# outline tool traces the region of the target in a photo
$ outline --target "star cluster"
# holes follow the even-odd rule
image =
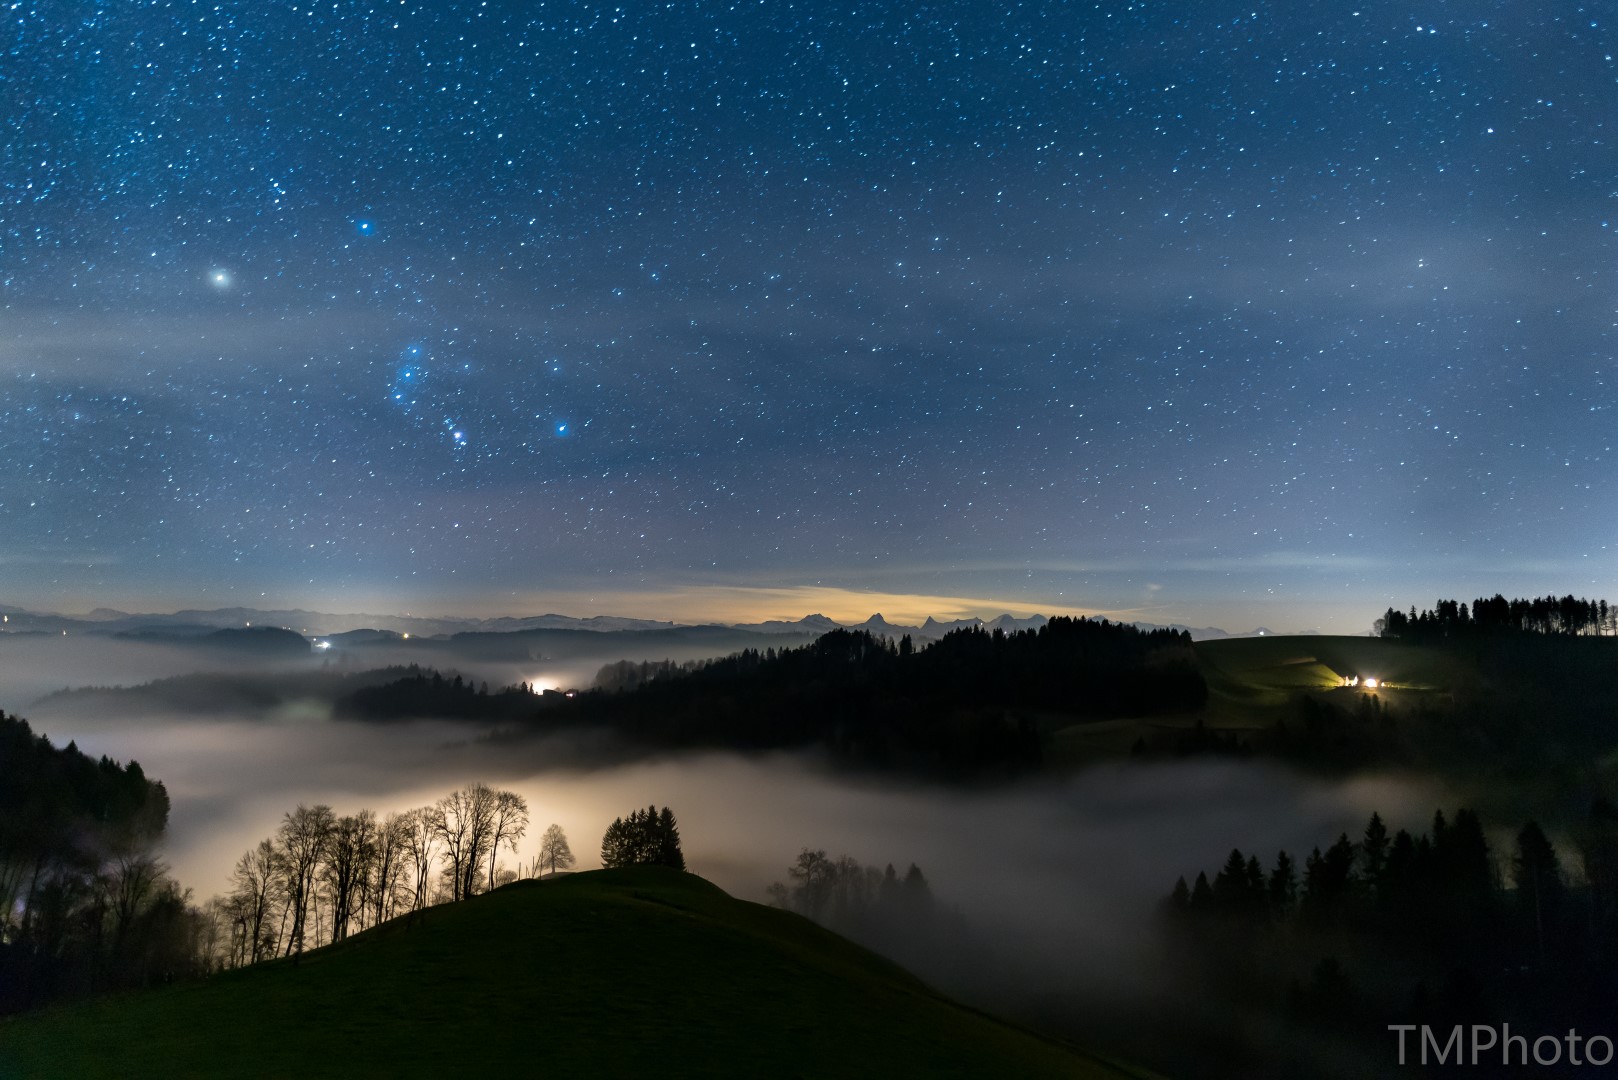
[[[1599,592],[1614,581],[1614,115],[1618,44],[1600,5],[1105,3],[918,6],[779,2],[624,5],[340,0],[292,3],[10,3],[0,44],[6,135],[0,146],[0,570],[16,598],[78,603],[241,590],[317,604],[335,594],[393,598],[392,608],[551,590],[812,584],[1098,605],[1163,621],[1273,616],[1356,630],[1387,603],[1471,590]]]

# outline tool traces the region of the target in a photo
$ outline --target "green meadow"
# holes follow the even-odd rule
[[[1137,739],[1202,723],[1214,730],[1239,732],[1263,730],[1286,718],[1299,694],[1340,693],[1344,700],[1366,688],[1345,689],[1344,678],[1375,678],[1380,685],[1373,691],[1391,702],[1411,704],[1422,698],[1442,697],[1477,676],[1468,663],[1452,651],[1367,637],[1314,635],[1231,638],[1197,642],[1192,650],[1210,692],[1205,710],[1183,715],[1073,722],[1064,718],[1045,718],[1048,761],[1063,767],[1077,767],[1126,754]]]

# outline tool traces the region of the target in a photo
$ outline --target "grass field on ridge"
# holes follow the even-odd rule
[[[1110,1064],[948,1001],[893,964],[790,913],[734,899],[700,878],[653,866],[521,883],[463,903],[433,908],[414,920],[398,919],[334,947],[233,972],[199,983],[125,995],[0,1021],[0,1078],[449,1076],[476,1073],[576,1076],[987,1076],[1117,1078],[1150,1074]]]

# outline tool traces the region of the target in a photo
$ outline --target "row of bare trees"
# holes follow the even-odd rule
[[[216,964],[226,967],[240,966],[338,941],[364,928],[436,903],[460,901],[519,877],[523,866],[508,870],[500,861],[501,851],[515,852],[530,823],[527,803],[519,794],[477,783],[448,794],[434,804],[378,818],[371,809],[340,816],[327,805],[299,806],[285,815],[277,832],[244,853],[235,865],[230,894],[210,900],[207,910],[216,926]],[[530,875],[571,868],[574,861],[560,826],[551,825],[528,869]]]

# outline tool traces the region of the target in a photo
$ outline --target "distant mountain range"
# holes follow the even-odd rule
[[[268,626],[290,629],[312,637],[362,630],[380,630],[423,637],[435,637],[470,632],[496,633],[544,629],[591,630],[601,632],[674,629],[677,623],[602,616],[580,618],[551,614],[530,617],[448,618],[362,613],[336,614],[296,609],[263,609],[236,607],[204,610],[190,609],[169,613],[130,613],[99,607],[85,616],[30,612],[19,608],[0,606],[0,632],[73,632],[142,637],[202,636],[220,629]]]
[[[427,638],[469,633],[505,633],[539,630],[579,630],[606,633],[629,631],[675,631],[691,628],[691,624],[610,616],[573,617],[557,614],[517,617],[479,618],[429,617],[364,613],[336,614],[296,609],[261,609],[241,607],[184,610],[171,613],[131,613],[100,607],[83,616],[34,612],[0,604],[0,633],[85,633],[143,638],[201,637],[222,629],[254,627],[282,627],[312,637],[350,634],[356,631],[376,631]],[[765,635],[817,635],[841,628],[863,630],[882,637],[897,638],[907,634],[917,641],[933,641],[956,629],[975,627],[1009,632],[1038,628],[1048,620],[1040,614],[1021,619],[1006,613],[990,620],[975,619],[940,621],[929,616],[921,625],[891,624],[879,613],[860,623],[844,624],[818,613],[794,621],[774,620],[749,624],[723,624],[725,628]],[[1189,632],[1193,640],[1273,635],[1273,631],[1262,627],[1237,634],[1218,628],[1169,624],[1168,629]],[[1166,628],[1160,624],[1136,622],[1143,631]]]

